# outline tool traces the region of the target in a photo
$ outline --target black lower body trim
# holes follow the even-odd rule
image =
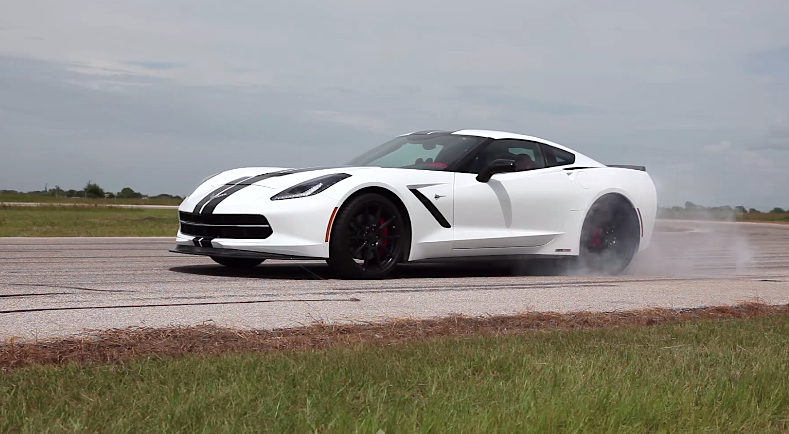
[[[450,224],[433,203],[419,191],[416,189],[409,189],[425,207],[441,226],[445,228],[451,228]]]
[[[170,252],[177,253],[196,255],[210,256],[232,258],[276,259],[283,260],[323,260],[324,258],[309,257],[303,256],[275,254],[271,253],[266,253],[236,249],[220,248],[198,246],[178,245],[174,248],[169,250]]]

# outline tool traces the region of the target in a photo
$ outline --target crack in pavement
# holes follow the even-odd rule
[[[358,302],[362,300],[355,298],[349,298],[347,299],[299,299],[277,300],[258,300],[240,301],[218,302],[186,303],[159,304],[139,305],[121,305],[99,306],[84,306],[45,308],[18,309],[12,310],[0,310],[0,314],[25,313],[35,312],[77,310],[104,309],[137,308],[164,307],[183,306],[218,305],[245,304],[270,303],[299,302]]]
[[[42,293],[20,294],[0,294],[0,298],[21,297],[43,296],[54,295],[72,295],[75,293],[61,292],[51,292],[49,293]]]
[[[70,289],[87,291],[109,293],[127,293],[134,292],[136,291],[122,290],[118,290],[100,289],[80,287],[69,286],[53,284],[43,284],[21,283],[7,283],[7,285],[18,286],[40,287],[57,288]]]

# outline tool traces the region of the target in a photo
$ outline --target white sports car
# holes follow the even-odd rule
[[[406,133],[361,155],[344,166],[291,169],[272,167],[254,167],[229,170],[206,179],[179,207],[180,228],[173,252],[209,256],[218,263],[230,267],[255,267],[266,259],[325,259],[340,278],[381,278],[390,274],[398,263],[433,260],[535,258],[566,258],[589,272],[608,274],[623,272],[637,252],[649,246],[657,211],[656,188],[643,166],[607,166],[568,148],[540,138],[505,132],[480,130],[432,131]]]

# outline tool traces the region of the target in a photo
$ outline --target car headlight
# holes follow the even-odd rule
[[[351,176],[350,174],[340,173],[318,177],[293,186],[271,197],[271,200],[280,200],[305,197],[317,194],[325,190],[338,182]]]

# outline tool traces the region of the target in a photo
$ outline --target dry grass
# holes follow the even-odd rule
[[[598,329],[657,325],[713,319],[748,319],[768,316],[789,314],[789,305],[768,305],[756,303],[746,303],[738,305],[676,310],[668,309],[652,309],[616,312],[532,313],[510,316],[469,317],[463,316],[425,320],[400,320],[370,324],[338,325],[318,324],[306,327],[276,330],[237,330],[208,325],[189,327],[111,329],[82,337],[58,340],[22,341],[8,340],[0,346],[0,369],[5,370],[32,365],[56,365],[74,362],[79,364],[120,363],[142,358],[193,355],[216,355],[228,353],[312,350],[356,344],[392,345],[401,342],[446,337],[506,335],[538,330],[561,330]]]

